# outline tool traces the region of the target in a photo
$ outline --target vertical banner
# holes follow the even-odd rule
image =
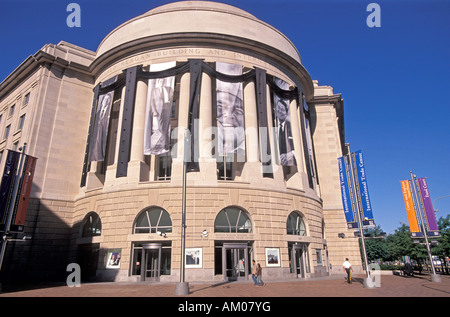
[[[355,162],[355,167],[358,180],[359,190],[359,194],[361,199],[362,211],[362,221],[363,225],[374,225],[372,209],[369,196],[368,186],[364,163],[363,159],[363,155],[361,150],[354,152]]]
[[[91,143],[89,161],[104,161],[105,156],[107,141],[109,122],[112,104],[113,99],[114,91],[109,92],[99,96],[99,101],[97,107],[95,119],[95,123]]]
[[[15,174],[19,161],[20,153],[14,151],[8,150],[8,152],[2,177],[0,187],[0,229],[4,229],[8,212],[8,208],[10,204],[10,198],[13,187],[14,182]]]
[[[145,115],[144,140],[144,155],[161,155],[170,151],[170,142],[171,116],[174,90],[175,80],[174,76],[162,78],[149,79],[146,109]],[[161,71],[176,66],[176,62],[170,62],[158,64],[150,65],[150,71]]]
[[[439,236],[439,231],[434,211],[426,179],[427,178],[417,178],[423,209],[424,208],[428,232],[427,234],[430,236]]]
[[[30,156],[26,156],[26,160],[24,169],[19,189],[17,201],[17,206],[14,218],[13,217],[11,231],[23,231],[23,227],[25,223],[29,200],[34,174],[37,158]]]
[[[243,99],[243,90],[242,83],[227,82],[216,79],[217,106],[217,116],[218,138],[217,151],[221,157],[229,153],[238,153],[243,154],[245,150],[244,110]],[[240,65],[226,63],[220,62],[216,62],[216,70],[221,73],[228,75],[242,75],[242,66]]]
[[[421,230],[419,228],[417,217],[414,206],[411,188],[409,180],[404,180],[399,183],[401,183],[402,191],[406,209],[408,219],[410,228],[410,230],[413,236],[418,236],[418,234]]]
[[[343,156],[338,159],[339,171],[341,194],[343,205],[345,217],[349,228],[357,228],[358,226],[353,210],[348,179],[348,173],[347,175],[348,170],[347,165],[345,161],[345,157]]]
[[[311,176],[315,178],[315,162],[313,152],[312,139],[310,125],[310,121],[307,114],[309,112],[309,108],[307,104],[304,95],[303,97],[303,108],[305,113],[304,117],[304,121],[306,137],[307,148],[309,160],[310,164],[309,164]]]
[[[279,150],[281,162],[281,165],[286,166],[295,166],[296,162],[291,126],[290,111],[289,106],[290,102],[289,99],[282,98],[275,93],[274,95],[275,111],[276,118],[277,122],[277,130]],[[282,80],[275,77],[274,81],[276,85],[280,88],[284,90],[289,90],[289,84]]]

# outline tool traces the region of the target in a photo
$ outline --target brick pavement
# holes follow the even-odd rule
[[[363,276],[355,276],[353,284],[347,284],[342,276],[333,276],[317,279],[289,281],[268,281],[266,287],[257,287],[253,285],[252,281],[220,283],[190,283],[189,294],[181,297],[185,298],[214,297],[236,298],[291,297],[450,297],[450,276],[442,275],[442,283],[431,282],[427,275],[408,277],[390,275],[382,275],[380,281],[380,287],[368,289],[362,285]],[[15,290],[4,286],[4,292],[0,294],[0,298],[7,297],[132,297],[180,297],[175,295],[175,283],[91,283],[83,284],[79,287],[69,287],[65,285],[48,285],[29,289]]]

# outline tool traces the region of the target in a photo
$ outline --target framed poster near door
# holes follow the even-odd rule
[[[120,267],[121,253],[121,249],[109,249],[107,253],[107,257],[106,268],[111,269],[119,269]]]
[[[186,248],[185,253],[185,258],[186,268],[202,268],[202,248]]]
[[[280,257],[280,249],[278,248],[266,248],[265,251],[266,267],[279,267],[281,266]]]

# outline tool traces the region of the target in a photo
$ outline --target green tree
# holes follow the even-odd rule
[[[387,246],[385,234],[382,230],[379,225],[375,228],[365,229],[364,232],[366,251],[369,263],[373,261],[380,260],[386,260],[389,256],[389,252]]]
[[[411,233],[409,227],[404,224],[402,226],[395,230],[395,233],[390,235],[386,238],[387,246],[388,251],[392,260],[401,260],[402,256],[409,256],[415,260],[419,263],[423,263],[424,259],[428,258],[426,248],[423,244],[416,244],[411,237]]]
[[[447,265],[447,263],[445,260],[450,254],[450,215],[448,215],[444,218],[440,217],[438,221],[438,226],[440,234],[440,238],[437,239],[439,245],[432,245],[431,250],[432,254],[439,257],[443,265],[445,265],[445,270],[448,274],[449,272]]]

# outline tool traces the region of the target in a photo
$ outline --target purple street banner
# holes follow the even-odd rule
[[[8,152],[2,177],[0,187],[0,230],[4,229],[10,203],[10,198],[13,187],[16,169],[19,162],[20,153],[15,151],[8,150]]]
[[[361,150],[354,152],[355,162],[355,167],[357,174],[358,181],[359,187],[359,192],[361,201],[362,209],[362,221],[363,225],[368,226],[374,225],[372,209],[369,195],[367,179],[363,157],[363,154]]]
[[[428,236],[439,236],[439,231],[435,215],[433,206],[430,195],[428,186],[425,178],[418,178],[417,180],[423,207],[425,212],[426,223],[427,223]]]
[[[347,166],[345,162],[345,157],[338,157],[339,172],[340,184],[342,201],[345,215],[347,223],[349,228],[357,228],[358,226],[354,214],[352,205],[352,201],[350,196],[349,181],[348,183],[347,170],[348,172]]]

